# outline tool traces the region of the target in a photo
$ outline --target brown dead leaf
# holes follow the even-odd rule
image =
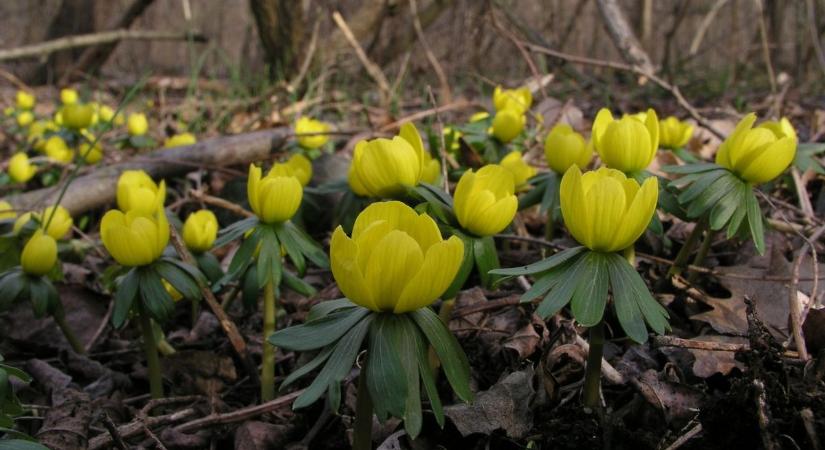
[[[569,125],[578,132],[589,131],[589,124],[585,122],[583,112],[570,101],[564,102],[555,98],[549,97],[544,99],[536,105],[534,109],[535,113],[540,114],[544,119],[544,128],[548,130],[557,123],[564,123]]]
[[[703,378],[707,378],[717,373],[724,375],[728,375],[734,368],[745,370],[745,365],[735,359],[735,352],[723,351],[714,351],[694,349],[687,349],[695,358],[692,368],[694,375]],[[745,344],[748,342],[746,338],[741,337],[714,335],[704,335],[693,338],[693,340],[739,344]]]
[[[249,421],[242,424],[235,433],[235,443],[234,448],[237,450],[262,450],[276,448],[282,448],[287,442],[287,434],[289,427],[285,425],[268,423],[257,421]]]
[[[635,384],[638,390],[647,401],[662,412],[668,422],[681,419],[687,419],[695,417],[701,404],[702,393],[698,390],[681,383],[674,382],[661,378],[659,373],[655,369],[645,371]]]
[[[173,385],[183,390],[196,391],[211,396],[216,394],[237,380],[237,374],[232,359],[224,355],[220,355],[210,351],[180,351],[166,358],[162,367],[165,377],[173,380]]]

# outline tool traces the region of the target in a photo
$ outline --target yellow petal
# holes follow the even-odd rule
[[[362,272],[357,263],[359,248],[353,240],[346,236],[343,230],[339,225],[331,237],[330,247],[330,257],[332,273],[340,289],[345,296],[355,303],[371,310],[378,311],[367,286]]]
[[[568,230],[575,239],[583,245],[590,247],[591,243],[589,219],[589,206],[585,201],[585,196],[582,184],[582,175],[580,169],[574,165],[569,168],[563,177],[560,186],[560,204],[563,218]]]
[[[423,264],[424,255],[415,240],[405,233],[394,229],[380,240],[370,256],[364,276],[379,310],[386,311],[393,311],[404,289]]]
[[[611,177],[604,177],[597,181],[585,194],[585,202],[591,207],[592,215],[589,221],[592,239],[590,248],[593,250],[606,252],[615,250],[611,246],[614,236],[623,226],[621,222],[625,214],[626,204],[625,191],[622,183]]]
[[[655,212],[658,198],[658,179],[654,176],[647,178],[630,202],[621,224],[617,229],[616,235],[610,247],[612,251],[620,251],[631,246],[644,232],[648,226]]]
[[[797,143],[795,139],[791,137],[784,137],[767,146],[742,172],[741,177],[750,182],[758,184],[772,180],[778,176],[793,162],[796,152]]]
[[[447,240],[434,245],[427,250],[424,259],[423,264],[418,272],[405,287],[394,310],[395,313],[402,313],[412,311],[429,305],[449,287],[456,275],[461,265],[464,255],[463,242],[457,236],[452,236]]]

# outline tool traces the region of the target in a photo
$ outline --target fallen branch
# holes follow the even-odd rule
[[[290,404],[305,391],[301,389],[265,403],[244,408],[228,413],[214,413],[202,418],[197,419],[187,422],[175,427],[175,431],[182,432],[192,431],[211,426],[242,421],[282,408]]]
[[[273,150],[281,147],[292,132],[287,126],[273,129],[206,140],[193,145],[164,149],[159,149],[124,162],[99,168],[74,180],[71,187],[67,191],[61,203],[73,216],[99,207],[115,200],[117,179],[124,170],[144,170],[154,178],[163,178],[183,174],[204,166],[228,166],[266,159]],[[59,187],[50,187],[15,195],[7,198],[17,210],[32,210],[55,202],[59,191]]]
[[[174,31],[138,30],[130,30],[123,29],[111,31],[71,36],[52,40],[37,44],[8,49],[0,50],[0,61],[47,56],[54,52],[68,49],[113,43],[122,40],[184,40],[189,38],[190,34]],[[191,35],[192,40],[205,43],[206,39],[202,34]]]

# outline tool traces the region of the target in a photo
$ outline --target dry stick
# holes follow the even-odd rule
[[[468,109],[477,106],[477,103],[461,99],[457,100],[457,101],[434,108],[417,112],[397,120],[378,129],[378,133],[382,133],[397,129],[402,125],[408,122],[417,121],[430,116],[436,115],[442,112],[457,110]]]
[[[265,403],[244,408],[228,413],[213,413],[205,417],[197,419],[187,422],[175,427],[175,431],[182,432],[189,432],[211,426],[242,421],[282,408],[290,404],[305,391],[302,389]]]
[[[652,341],[655,346],[668,347],[676,347],[701,350],[731,352],[746,351],[750,349],[750,345],[745,343],[729,343],[709,341],[704,341],[680,338],[673,336],[654,336]]]
[[[418,16],[417,0],[410,0],[410,11],[412,15],[414,28],[418,39],[424,49],[426,56],[436,75],[439,81],[442,99],[446,103],[452,102],[452,95],[447,77],[443,69],[438,60],[435,56],[425,37],[425,35]]]
[[[138,435],[144,433],[144,427],[154,427],[178,422],[189,419],[197,415],[198,412],[196,408],[187,408],[166,415],[142,418],[138,418],[128,423],[117,428],[117,432],[122,439],[127,439]],[[107,447],[111,445],[113,441],[111,434],[103,434],[91,439],[88,446],[89,450],[99,450]]]
[[[728,0],[717,0],[703,18],[689,47],[688,56],[693,56],[697,53],[707,31],[721,8],[726,4]]]
[[[805,254],[805,251],[800,251],[794,262],[792,272],[792,278],[789,290],[788,299],[792,336],[799,355],[799,359],[803,361],[808,361],[809,357],[802,329],[801,318],[801,306],[798,294],[799,273],[802,260]]]
[[[763,444],[763,447],[767,450],[773,450],[781,448],[770,433],[769,429],[770,423],[770,414],[765,386],[763,381],[759,379],[755,379],[753,382],[753,387],[757,394],[755,400],[757,408],[757,413],[758,423]]]
[[[301,66],[298,73],[294,79],[290,81],[286,88],[288,92],[294,92],[299,87],[307,73],[311,65],[317,46],[318,37],[320,28],[320,20],[317,20],[314,25],[311,37]]]
[[[814,1],[812,0],[806,0],[806,16],[808,28],[818,63],[824,74],[825,72],[825,52],[822,47],[821,43],[819,39],[819,34],[816,23],[816,15]]]
[[[355,52],[359,60],[376,83],[377,83],[382,95],[382,103],[387,104],[390,99],[390,86],[386,77],[379,67],[370,60],[342,16],[338,11],[334,11],[332,15],[333,20],[342,32],[349,43]]]
[[[522,41],[523,45],[535,52],[546,54],[569,61],[570,62],[614,69],[632,72],[646,77],[659,86],[673,95],[679,105],[695,120],[702,126],[721,139],[725,139],[725,135],[700,114],[697,109],[686,100],[677,86],[670,83],[650,72],[646,72],[639,68],[627,64],[616,62],[599,60],[565,53],[534,44]]]
[[[154,441],[158,448],[158,449],[163,450],[167,450],[167,449],[160,439],[147,427],[145,423],[143,423],[143,430],[148,437],[153,441]]]
[[[218,319],[231,344],[238,355],[243,365],[245,370],[252,381],[256,385],[260,383],[256,366],[249,355],[245,340],[238,330],[236,325],[226,313],[219,303],[209,287],[205,284],[199,284],[202,294],[213,313]],[[170,240],[178,255],[184,262],[193,266],[198,267],[194,258],[185,246],[179,234],[173,225],[170,224]]]
[[[807,434],[812,446],[812,450],[819,450],[822,448],[816,429],[816,423],[813,411],[809,408],[805,407],[800,412],[800,417],[802,420],[804,428]]]
[[[758,17],[758,26],[763,55],[764,60],[768,74],[771,87],[771,93],[776,95],[777,89],[777,82],[771,59],[770,48],[768,40],[764,15],[764,9],[762,0],[753,0],[756,6]]]
[[[811,218],[816,216],[806,186],[798,169],[795,166],[791,168],[791,173],[795,187],[797,192],[801,211],[805,214],[806,218]]]
[[[681,447],[690,440],[703,431],[703,428],[701,422],[693,427],[683,435],[681,436],[669,446],[665,450],[675,450]]]
[[[256,215],[235,203],[233,203],[224,199],[206,194],[201,191],[190,189],[189,194],[195,199],[207,204],[225,209],[237,215],[244,217],[253,217]]]
[[[45,56],[57,51],[81,47],[110,43],[122,40],[180,40],[188,38],[189,34],[174,31],[137,30],[120,29],[112,31],[70,36],[32,45],[24,46],[10,49],[0,50],[0,62],[10,60]],[[195,40],[203,42],[207,39],[202,35],[195,35]]]
[[[447,169],[447,157],[446,144],[444,134],[444,125],[437,111],[438,105],[430,85],[427,86],[429,98],[436,112],[435,117],[438,125],[439,143],[439,153],[440,157],[443,187],[445,192],[449,193],[449,181]]]
[[[597,0],[597,5],[607,29],[624,60],[629,62],[631,66],[638,69],[640,75],[648,77],[656,71],[649,57],[634,34],[617,0]]]

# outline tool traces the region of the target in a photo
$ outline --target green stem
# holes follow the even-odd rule
[[[594,409],[598,409],[601,405],[600,396],[601,361],[602,361],[604,341],[604,323],[603,320],[589,329],[589,338],[590,338],[585,377],[583,395],[583,400],[584,406]]]
[[[709,228],[706,231],[704,238],[698,251],[693,261],[692,265],[697,267],[702,265],[710,249],[712,243],[713,233]],[[698,275],[698,272],[693,272],[689,273],[688,278],[688,282],[693,283]]]
[[[265,286],[264,290],[263,339],[263,351],[261,373],[261,401],[264,402],[274,399],[275,393],[274,371],[275,369],[275,354],[276,348],[267,342],[268,337],[275,332],[276,324],[275,288],[271,280]]]
[[[686,266],[688,259],[700,236],[704,232],[708,225],[706,218],[702,218],[695,226],[682,247],[668,273],[669,276],[679,275]]]
[[[65,313],[61,302],[58,298],[55,312],[54,310],[53,318],[74,351],[79,354],[85,354],[86,352],[85,348],[82,344],[77,336],[69,326],[65,319]]]
[[[631,266],[636,267],[636,255],[635,248],[632,244],[631,246],[624,249],[622,253],[625,258],[630,264]]]
[[[147,362],[151,397],[156,399],[163,397],[163,390],[159,356],[158,355],[157,345],[155,340],[150,316],[141,303],[138,303],[138,310],[139,317],[143,340],[145,354]]]
[[[357,391],[356,410],[354,433],[353,450],[371,450],[372,446],[373,404],[367,387],[366,362],[362,367],[359,375]]]

